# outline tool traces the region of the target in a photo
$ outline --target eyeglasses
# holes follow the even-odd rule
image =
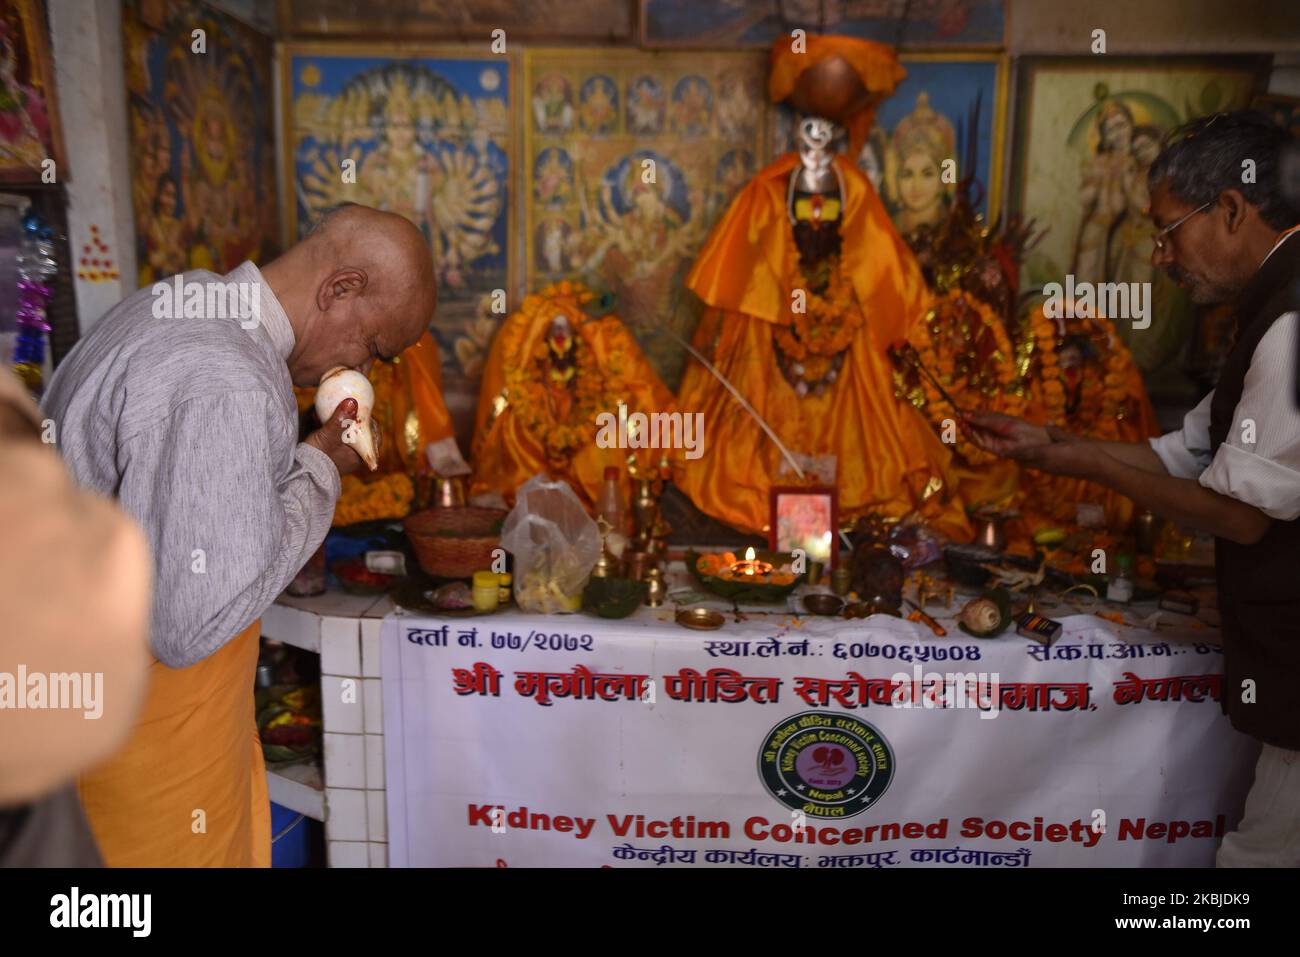
[[[1188,213],[1173,223],[1157,231],[1153,236],[1153,240],[1156,249],[1163,252],[1166,244],[1165,238],[1177,228],[1193,216],[1205,210],[1216,202],[1217,197]]]

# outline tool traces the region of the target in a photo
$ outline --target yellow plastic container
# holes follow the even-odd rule
[[[476,610],[482,612],[491,612],[497,609],[499,602],[500,587],[498,574],[491,571],[479,571],[474,573],[472,587],[472,601]]]

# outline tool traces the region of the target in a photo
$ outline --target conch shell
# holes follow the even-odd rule
[[[374,390],[366,376],[360,372],[344,367],[335,367],[323,375],[316,393],[315,408],[321,423],[327,422],[342,401],[349,398],[356,399],[357,412],[354,426],[344,430],[343,442],[355,450],[372,472],[378,469],[377,449],[373,428],[372,412],[374,404]]]

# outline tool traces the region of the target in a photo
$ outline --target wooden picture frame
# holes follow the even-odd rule
[[[809,561],[821,561],[829,572],[838,566],[839,544],[839,524],[838,489],[828,486],[772,486],[769,491],[770,501],[769,548],[775,552],[789,552],[795,548],[803,548]],[[823,530],[820,520],[815,530],[811,528],[798,530],[793,537],[782,532],[783,509],[791,509],[797,498],[821,499],[826,502],[824,509],[817,509],[828,519]],[[821,537],[826,543],[825,549],[816,549],[808,546],[815,544],[815,537]]]
[[[533,0],[527,4],[510,0],[479,0],[469,3],[431,2],[424,0],[391,0],[384,4],[364,5],[352,0],[277,0],[275,9],[281,37],[288,39],[338,39],[440,42],[456,42],[488,49],[494,30],[503,30],[507,41],[607,43],[625,43],[633,41],[638,21],[637,0]]]
[[[994,50],[1006,47],[1011,11],[1005,0],[962,0],[944,5],[928,5],[932,15],[916,6],[905,23],[898,16],[875,17],[879,6],[860,0],[841,0],[832,12],[832,17],[820,23],[815,13],[806,11],[802,19],[792,3],[788,26],[816,32],[846,35],[890,44],[901,51],[912,49]],[[638,31],[643,49],[681,49],[696,48],[761,49],[769,46],[781,28],[779,6],[772,0],[732,0],[728,4],[684,0],[638,0]]]

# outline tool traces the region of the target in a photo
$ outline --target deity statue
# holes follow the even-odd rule
[[[1110,439],[1136,442],[1159,431],[1141,379],[1128,350],[1107,318],[1051,319],[1040,306],[1024,315],[1017,296],[1019,265],[1032,242],[1033,226],[1014,219],[988,226],[976,212],[975,175],[970,171],[956,186],[940,220],[920,223],[904,234],[935,297],[924,323],[914,327],[908,339],[925,368],[934,373],[940,387],[967,410],[995,411]],[[1025,539],[1038,528],[1072,525],[1081,502],[1102,505],[1108,526],[1119,530],[1132,516],[1132,502],[1108,490],[1079,480],[1021,471],[1015,462],[991,456],[958,432],[952,445],[958,492],[970,508],[1020,513],[1021,521],[1008,527],[1009,535]],[[894,375],[899,393],[925,414],[938,435],[952,421],[953,409],[918,368],[899,368]],[[975,143],[971,141],[961,168],[975,170]],[[969,117],[968,128],[978,129],[978,103]]]
[[[1111,320],[1103,316],[1076,316],[1080,310],[1062,309],[1066,316],[1075,312],[1076,318],[1050,315],[1056,311],[1046,304],[1031,310],[1023,325],[1019,351],[1030,393],[1023,417],[1037,424],[1054,424],[1074,433],[1108,441],[1139,442],[1161,432],[1137,366]],[[1105,526],[1116,531],[1127,530],[1135,512],[1132,501],[1112,490],[1080,479],[1037,473],[1022,482],[1017,501],[1027,531],[1044,526],[1070,526],[1076,522],[1078,504],[1090,504],[1102,507]]]
[[[787,36],[773,46],[769,96],[798,110],[797,148],[762,170],[740,191],[700,252],[686,284],[707,306],[694,337],[694,347],[744,398],[757,416],[742,409],[714,372],[698,361],[688,365],[677,400],[682,410],[703,412],[707,442],[701,459],[680,463],[674,482],[704,512],[736,528],[760,534],[769,524],[770,488],[829,470],[838,489],[840,514],[847,522],[870,511],[898,518],[915,512],[939,532],[966,541],[971,531],[955,488],[951,453],[914,406],[896,397],[888,350],[924,322],[930,299],[920,270],[864,173],[832,147],[847,126],[851,155],[856,156],[870,128],[875,107],[906,75],[891,47],[844,37],[809,35],[805,52],[795,52]],[[771,441],[759,418],[780,441]]]
[[[471,455],[473,471],[469,490],[473,499],[496,496],[512,504],[516,490],[536,473],[566,480],[589,508],[597,501],[606,467],[624,467],[631,449],[633,459],[647,468],[666,452],[649,444],[657,439],[637,421],[652,413],[671,414],[675,408],[672,395],[658,378],[626,328],[605,302],[579,283],[565,281],[526,297],[520,309],[504,320],[493,342],[483,374]],[[605,422],[615,426],[602,434],[617,441],[599,441]]]

